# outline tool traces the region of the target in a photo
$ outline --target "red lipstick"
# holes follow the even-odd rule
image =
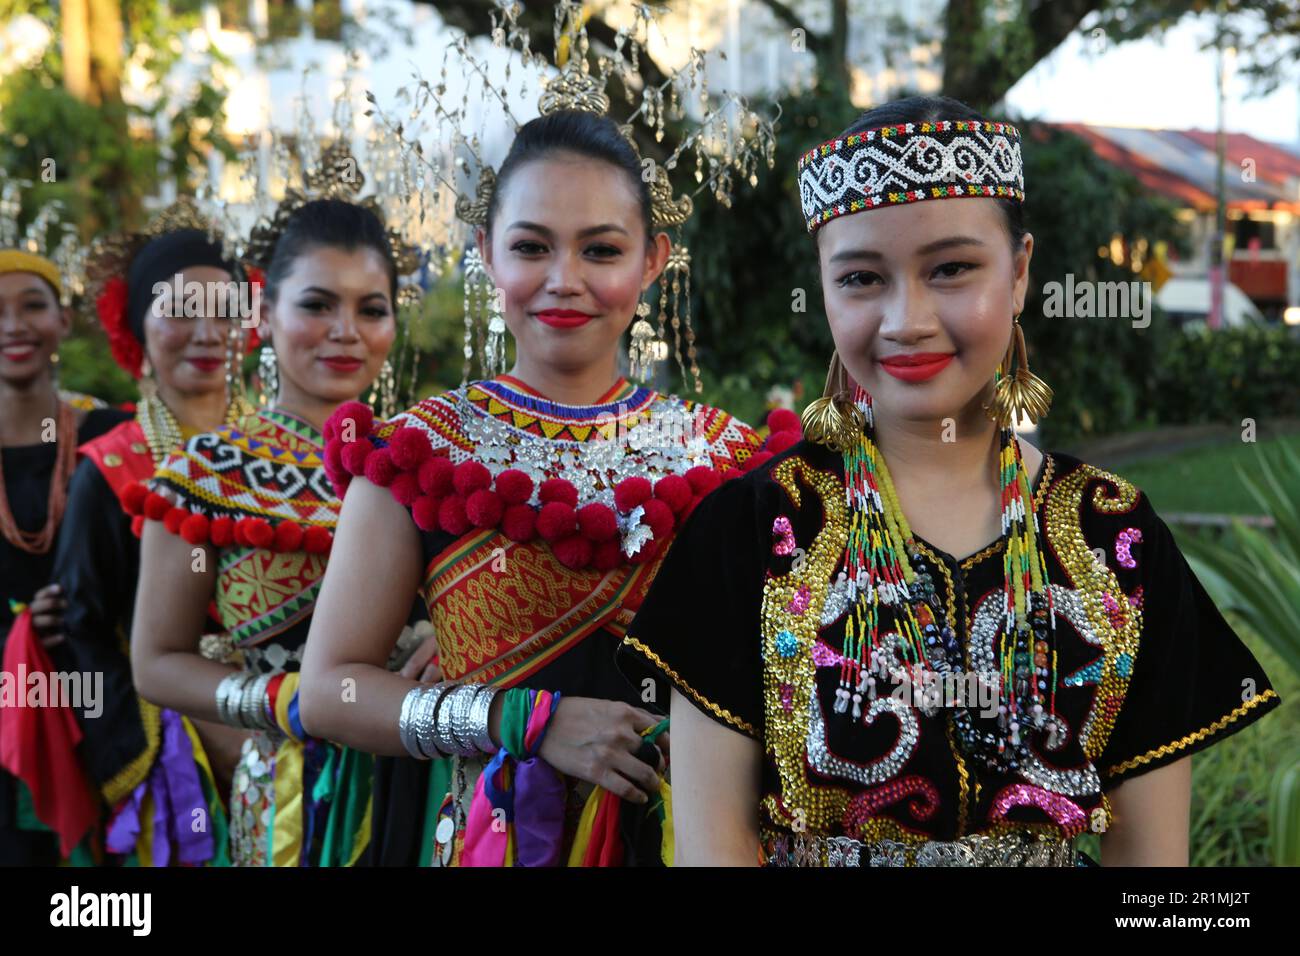
[[[549,309],[536,313],[536,318],[543,323],[556,328],[577,328],[589,322],[594,316],[581,311],[560,309]]]
[[[901,380],[909,382],[919,382],[927,380],[938,374],[950,363],[954,355],[943,353],[910,353],[888,356],[879,360],[880,364],[886,372]]]
[[[9,360],[15,362],[22,362],[31,358],[36,353],[36,346],[31,344],[23,343],[15,343],[0,347],[0,355]]]
[[[345,356],[329,356],[318,359],[323,363],[332,369],[339,372],[348,373],[354,372],[362,367],[364,363],[362,359]]]
[[[197,357],[187,359],[187,361],[196,368],[202,371],[209,372],[218,368],[223,364],[222,360],[217,358]]]

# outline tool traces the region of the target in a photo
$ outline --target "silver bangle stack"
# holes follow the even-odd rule
[[[274,716],[270,711],[267,689],[273,675],[239,671],[224,677],[216,688],[215,701],[219,717],[223,723],[237,728],[273,731],[277,729]]]
[[[492,740],[489,729],[489,713],[497,688],[486,685],[467,684],[460,685],[449,682],[442,682],[434,686],[413,688],[404,698],[399,719],[399,734],[407,752],[418,760],[442,756],[470,756],[495,753],[498,747]]]

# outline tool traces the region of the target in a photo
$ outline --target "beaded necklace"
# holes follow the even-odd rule
[[[0,534],[17,548],[31,554],[42,555],[49,552],[65,507],[67,485],[76,462],[77,430],[74,409],[59,399],[55,432],[55,464],[50,484],[45,525],[37,532],[27,532],[20,528],[10,508],[2,467],[0,467]]]
[[[185,443],[185,435],[173,412],[158,395],[155,389],[147,389],[137,405],[136,419],[142,430],[156,466],[161,464],[166,457]],[[223,423],[230,425],[238,424],[244,418],[256,411],[241,395],[236,395],[227,405]]]
[[[1044,730],[1051,748],[1061,730],[1054,711],[1057,674],[1054,613],[1036,515],[1018,444],[1010,427],[1000,430],[999,477],[1004,547],[1004,612],[997,639],[997,675],[975,674],[976,680],[996,680],[999,703],[996,719],[983,716],[975,704],[955,704],[951,690],[962,665],[961,646],[936,589],[932,575],[899,502],[889,470],[874,440],[874,416],[870,396],[859,387],[854,397],[867,422],[855,445],[844,452],[845,495],[852,516],[844,558],[852,607],[846,623],[841,670],[833,711],[849,720],[870,720],[869,706],[864,717],[863,698],[873,702],[878,697],[877,682],[927,684],[933,679],[945,690],[938,699],[928,693],[919,707],[929,717],[942,704],[954,707],[955,730],[964,750],[996,770],[1015,770],[1028,755],[1028,730]]]

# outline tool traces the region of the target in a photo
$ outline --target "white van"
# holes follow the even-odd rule
[[[1212,293],[1208,277],[1171,277],[1156,294],[1155,303],[1175,325],[1186,330],[1206,328]],[[1222,328],[1233,328],[1266,324],[1265,318],[1258,308],[1240,288],[1229,282],[1224,283],[1224,318]]]

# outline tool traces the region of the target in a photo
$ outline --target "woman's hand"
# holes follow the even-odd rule
[[[660,786],[659,776],[655,769],[635,755],[643,743],[641,731],[656,725],[661,719],[645,711],[622,702],[588,698],[563,697],[549,723],[539,755],[558,771],[602,787],[624,799],[637,803],[647,803],[649,794],[657,794]],[[661,756],[658,767],[664,767]]]
[[[43,645],[48,648],[61,644],[66,640],[63,630],[66,602],[59,584],[52,584],[38,590],[29,605],[33,629],[37,632]]]
[[[423,683],[437,683],[443,679],[442,673],[439,663],[435,658],[438,648],[435,636],[431,635],[423,640],[400,670],[400,676]]]

